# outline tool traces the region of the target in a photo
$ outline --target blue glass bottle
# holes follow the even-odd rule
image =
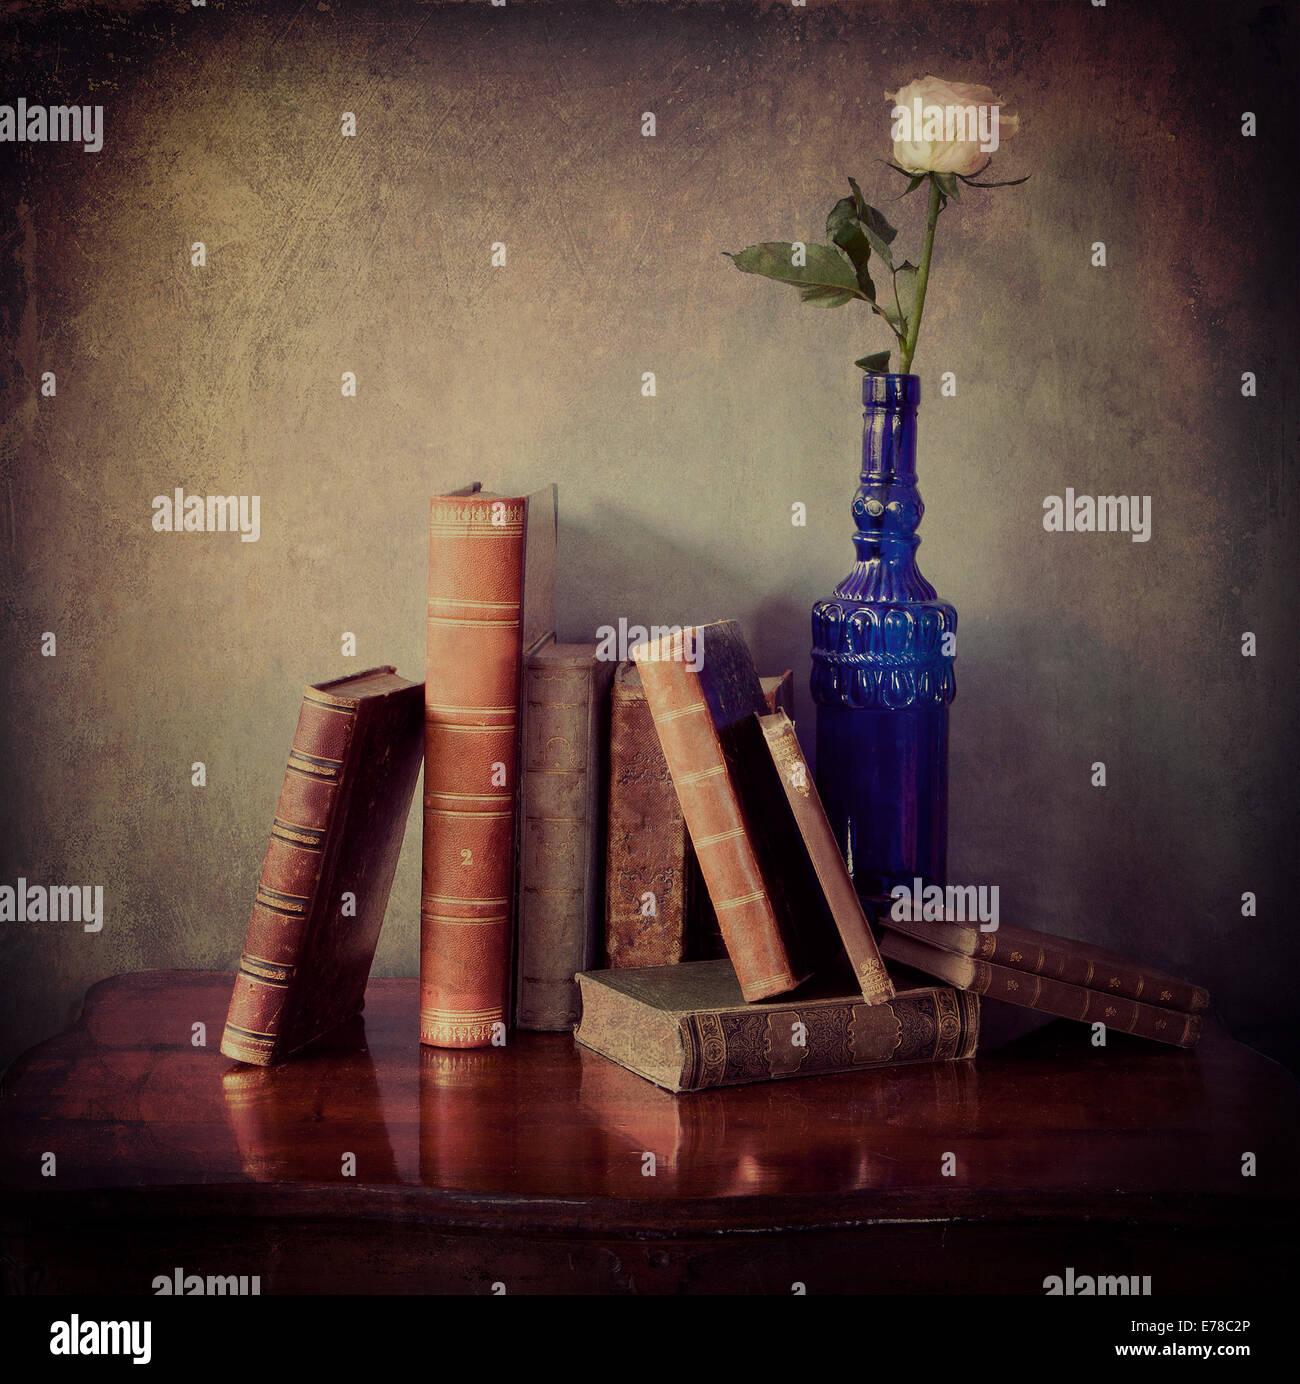
[[[887,893],[896,883],[946,884],[948,708],[955,694],[954,671],[956,612],[922,576],[916,564],[917,528],[925,511],[916,484],[915,455],[920,382],[914,375],[866,375],[863,380],[864,427],[862,472],[853,504],[857,561],[830,598],[814,604],[811,690],[817,709],[817,785],[860,898]]]

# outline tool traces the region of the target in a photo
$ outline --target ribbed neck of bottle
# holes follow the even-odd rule
[[[862,385],[864,428],[860,483],[854,499],[856,565],[835,590],[836,596],[865,601],[914,601],[935,599],[935,591],[916,568],[915,550],[920,541],[915,532],[925,511],[916,484],[916,432],[921,380],[913,375],[866,375]]]
[[[863,485],[889,483],[897,480],[909,480],[915,477],[917,412],[920,398],[920,379],[914,375],[865,375],[862,382],[862,396],[864,413],[862,479]]]

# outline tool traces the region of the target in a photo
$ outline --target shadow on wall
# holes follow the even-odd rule
[[[802,745],[810,755],[813,747],[812,704],[809,691],[810,604],[791,594],[762,591],[762,562],[746,570],[719,561],[717,545],[704,536],[696,545],[671,535],[638,513],[602,505],[587,522],[560,521],[560,587],[557,591],[557,630],[562,639],[594,643],[600,626],[667,625],[698,624],[733,618],[741,623],[760,675],[793,670],[796,711]],[[650,599],[644,594],[648,586],[655,592]]]

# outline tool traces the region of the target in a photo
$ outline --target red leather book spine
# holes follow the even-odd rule
[[[421,981],[420,1042],[438,1047],[469,1048],[489,1046],[508,1021],[517,790],[517,734],[521,673],[521,628],[527,500],[469,494],[434,498],[431,502],[426,677],[424,827],[421,920]]]
[[[310,689],[304,696],[240,961],[221,1047],[226,1057],[263,1066],[273,1061],[319,881],[333,818],[342,792],[345,763],[358,717],[358,708]]]

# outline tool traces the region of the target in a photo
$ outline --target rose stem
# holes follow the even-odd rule
[[[916,348],[918,333],[927,290],[935,233],[940,207],[941,194],[936,175],[930,172],[929,198],[921,261],[918,268],[915,299],[901,353],[901,373],[908,375]]]

